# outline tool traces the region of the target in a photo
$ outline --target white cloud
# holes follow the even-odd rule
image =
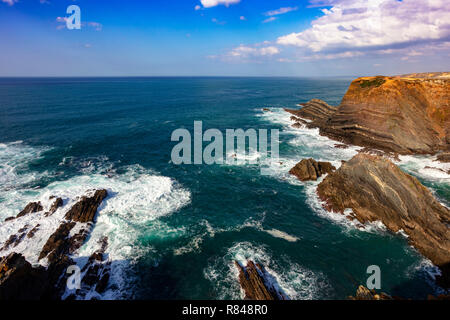
[[[1,0],[2,2],[7,4],[11,6],[18,2],[18,0]]]
[[[242,0],[202,0],[200,1],[204,8],[209,8],[214,7],[220,5],[224,5],[228,7],[228,6],[232,4],[236,4],[240,2]]]
[[[270,17],[261,22],[264,23],[268,23],[276,20],[278,18],[274,17]]]
[[[273,16],[277,15],[286,14],[286,13],[298,10],[298,7],[283,7],[276,10],[272,10],[265,13],[266,16]]]
[[[252,46],[241,45],[233,49],[224,55],[220,56],[223,60],[232,61],[251,61],[255,62],[258,58],[271,57],[279,54],[280,52],[279,48],[262,43]]]
[[[424,41],[445,39],[450,37],[450,7],[447,0],[405,0],[401,1],[395,0],[311,0],[312,5],[330,5],[332,9],[322,9],[323,16],[313,21],[311,28],[301,32],[289,34],[278,38],[277,43],[281,45],[301,47],[315,52],[326,51],[346,51],[353,48],[377,48],[395,45],[406,45]]]

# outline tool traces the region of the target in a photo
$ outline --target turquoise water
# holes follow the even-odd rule
[[[282,108],[295,108],[298,103],[319,97],[331,104],[338,104],[352,79],[240,78],[83,78],[77,79],[0,79],[0,219],[14,215],[29,202],[55,194],[69,197],[79,195],[90,188],[108,188],[110,196],[100,211],[92,236],[80,252],[80,257],[88,254],[103,233],[110,239],[109,254],[115,275],[104,298],[173,299],[239,299],[241,294],[236,278],[233,260],[254,259],[264,264],[291,299],[343,299],[354,293],[358,285],[366,283],[368,265],[378,265],[382,269],[382,291],[405,297],[424,298],[435,290],[430,273],[434,269],[409,246],[403,236],[386,232],[380,225],[356,226],[340,216],[323,211],[314,192],[316,183],[300,183],[288,175],[288,170],[305,156],[330,161],[337,165],[355,154],[357,147],[344,150],[334,148],[334,142],[318,135],[315,130],[290,128],[289,116]],[[259,165],[177,165],[171,164],[170,155],[175,143],[170,141],[172,131],[179,128],[193,129],[194,121],[202,120],[204,129],[280,129],[280,165],[271,167],[271,175],[262,176]],[[402,167],[433,189],[441,202],[449,204],[449,177],[440,171],[425,168],[432,158],[402,158]],[[32,260],[39,248],[30,244],[18,249]],[[0,226],[0,241],[8,237],[7,229]],[[271,112],[261,112],[266,106]]]

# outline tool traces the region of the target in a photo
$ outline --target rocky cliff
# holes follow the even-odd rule
[[[352,216],[362,223],[380,221],[392,232],[404,231],[408,236],[409,242],[421,253],[428,258],[443,271],[443,276],[440,280],[440,284],[446,287],[450,286],[450,274],[449,270],[450,258],[450,211],[436,200],[428,189],[423,186],[417,179],[405,173],[390,161],[382,157],[365,154],[359,154],[344,164],[338,170],[329,174],[319,185],[317,191],[320,198],[326,203],[325,208],[331,211],[343,213],[345,209],[352,209]]]
[[[286,110],[298,117],[312,120],[306,126],[320,128],[321,134],[342,142],[402,154],[433,154],[443,151],[450,151],[450,73],[429,73],[427,74],[415,74],[392,77],[365,77],[354,80],[351,84],[339,107],[335,108],[317,99],[307,102],[301,110]],[[298,124],[299,120],[293,119]]]

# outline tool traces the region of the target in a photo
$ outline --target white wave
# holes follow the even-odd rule
[[[402,169],[411,174],[419,177],[423,179],[428,181],[440,183],[450,185],[450,174],[447,173],[450,172],[450,163],[445,163],[437,161],[436,156],[399,156],[400,161],[395,161]]]
[[[113,262],[110,282],[115,285],[101,297],[110,298],[118,298],[123,297],[129,283],[124,276],[133,262],[153,249],[136,243],[140,236],[146,234],[149,224],[160,217],[176,211],[190,202],[190,192],[180,186],[170,178],[156,175],[140,166],[128,166],[123,174],[96,174],[77,176],[67,180],[54,182],[44,188],[35,190],[23,189],[18,189],[8,193],[7,200],[0,203],[0,212],[6,212],[8,216],[15,216],[29,202],[40,201],[45,208],[43,212],[30,214],[23,217],[0,225],[0,243],[5,242],[9,236],[25,226],[32,228],[39,223],[39,229],[32,239],[25,238],[18,246],[9,250],[21,253],[32,263],[38,263],[38,256],[47,239],[56,229],[64,218],[65,214],[81,195],[85,195],[87,190],[107,189],[109,195],[99,208],[96,222],[88,240],[74,257],[75,259],[90,256],[98,247],[99,240],[104,236],[108,237],[108,246],[107,251],[109,258]],[[62,197],[65,206],[49,217],[43,218],[44,213],[52,203],[50,196]],[[80,263],[88,261],[80,259]]]
[[[289,242],[295,242],[299,241],[299,238],[296,237],[288,234],[280,230],[274,229],[267,230],[263,229],[261,230],[269,234],[274,237],[278,238],[283,239]]]
[[[233,261],[237,261],[242,265],[246,265],[247,261],[250,260],[261,264],[273,278],[276,284],[290,299],[303,300],[317,299],[322,294],[326,293],[329,287],[323,274],[313,272],[295,263],[292,263],[287,257],[274,261],[271,256],[267,247],[254,245],[249,242],[241,242],[236,244],[228,250],[226,255],[218,258],[204,269],[204,277],[214,283],[215,288],[219,288],[218,299],[242,299],[244,294],[240,287],[238,280],[239,272]]]
[[[36,180],[47,174],[46,172],[42,173],[30,172],[27,170],[30,163],[42,157],[42,153],[49,150],[51,148],[43,147],[33,147],[24,145],[22,141],[15,141],[17,142],[5,143],[0,143],[0,202],[2,198],[1,192],[10,190],[22,185],[27,184]]]

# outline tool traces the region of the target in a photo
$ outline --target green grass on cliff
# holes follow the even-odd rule
[[[379,87],[385,83],[386,81],[384,78],[380,77],[376,77],[375,79],[371,80],[362,80],[360,83],[361,88],[378,87]]]

